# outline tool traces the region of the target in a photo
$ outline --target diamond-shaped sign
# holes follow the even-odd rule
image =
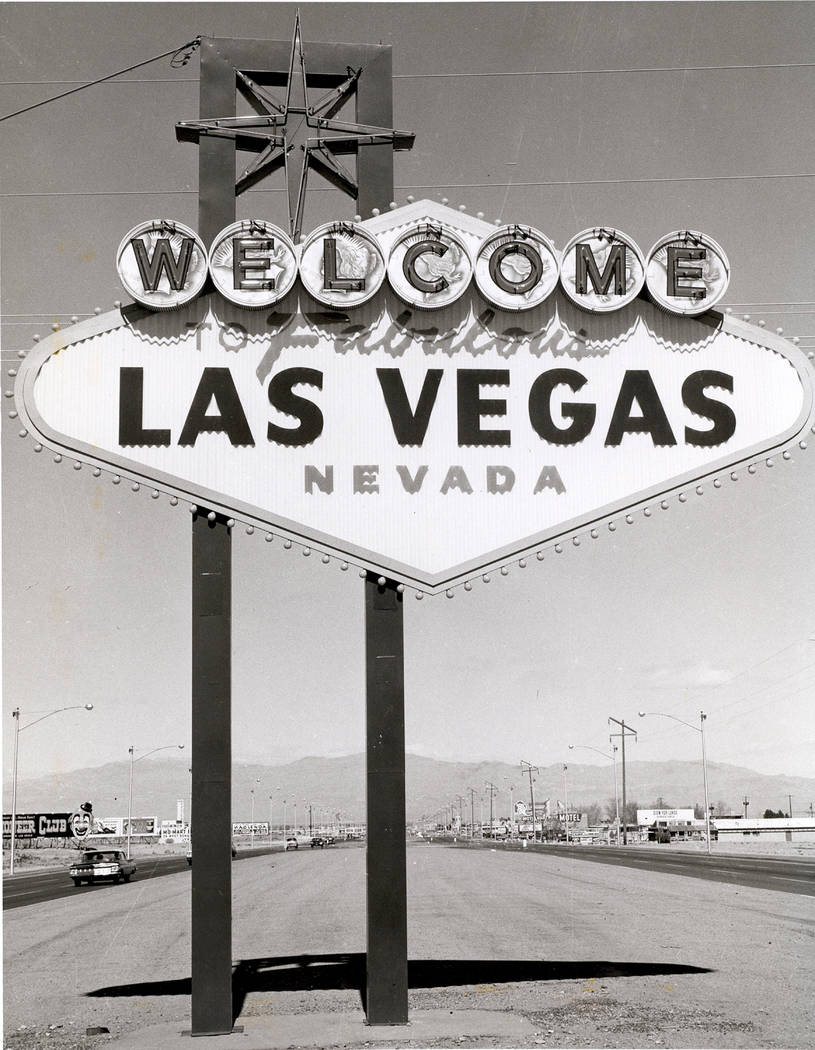
[[[248,310],[213,293],[161,314],[129,306],[56,333],[29,353],[18,374],[16,395],[19,414],[38,442],[101,468],[433,593],[540,550],[544,545],[597,527],[605,520],[791,444],[813,423],[811,368],[797,348],[779,336],[711,311],[697,318],[670,315],[641,296],[613,313],[587,314],[558,290],[527,310],[502,309],[486,300],[472,276],[483,244],[495,250],[495,227],[426,200],[361,223],[382,250],[389,276],[372,298],[348,308],[316,302],[300,282],[267,310]],[[423,282],[453,290],[438,309],[422,301],[422,292],[399,285],[412,261]],[[439,256],[421,257],[411,248],[426,227],[444,231],[448,244]],[[353,243],[343,249],[353,273],[365,273],[365,257]]]

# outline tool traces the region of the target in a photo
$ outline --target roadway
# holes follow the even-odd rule
[[[677,876],[677,872],[590,862],[579,850],[444,849],[416,842],[407,849],[410,1012],[418,1016],[469,1017],[452,1038],[426,1039],[421,1045],[497,1045],[529,1048],[640,1047],[815,1047],[815,1001],[811,994],[811,964],[815,923],[811,896]],[[4,1020],[7,1034],[34,1027],[32,1046],[60,1046],[49,1026],[63,1025],[66,1040],[97,1024],[109,1028],[113,1042],[125,1032],[140,1037],[139,1048],[162,1047],[150,1027],[164,1024],[175,1039],[190,1025],[190,869],[148,879],[145,863],[138,883],[70,891],[66,897],[4,912]],[[361,996],[365,983],[365,849],[305,850],[243,856],[232,866],[232,919],[233,999],[237,1024],[280,1017],[286,1039],[263,1046],[359,1046],[372,1037],[363,1024]],[[484,1011],[524,1025],[528,1034],[482,1042],[473,1039]],[[299,1024],[317,1024],[325,1025],[319,1041],[301,1041]],[[340,1023],[352,1016],[359,1021],[354,1039]]]
[[[754,856],[731,854],[704,853],[656,847],[570,846],[560,844],[528,846],[526,852],[567,856],[586,861],[667,873],[716,882],[732,883],[740,886],[815,896],[815,860],[798,857]],[[503,844],[476,841],[472,845],[459,841],[456,846],[466,848],[493,848],[503,850],[524,849],[519,843]]]
[[[534,855],[556,855],[592,862],[676,875],[752,888],[815,896],[815,861],[796,857],[751,856],[714,853],[710,856],[703,853],[661,848],[569,846],[560,844],[528,847],[524,852]],[[68,876],[66,868],[17,875],[3,881],[3,910],[85,893],[104,892],[110,888],[109,882],[74,887]],[[132,881],[139,882],[188,870],[185,856],[136,857],[137,869]],[[506,853],[522,849],[519,843],[501,844],[477,841],[471,844],[460,840],[453,849],[496,849]],[[274,852],[280,852],[280,848],[259,847],[253,851],[239,851],[237,861]],[[437,840],[432,845],[454,845]]]
[[[75,887],[68,875],[69,861],[58,869],[51,869],[5,876],[3,882],[3,910],[40,903],[51,900],[88,893],[103,893],[111,889],[113,884],[109,882],[102,882]],[[188,870],[189,865],[184,854],[167,856],[134,857],[137,869],[130,882],[140,882]],[[252,856],[281,851],[266,847],[238,853],[235,862]]]

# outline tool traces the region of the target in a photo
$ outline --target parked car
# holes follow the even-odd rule
[[[136,865],[132,860],[128,860],[124,851],[120,850],[86,850],[70,866],[69,873],[76,887],[84,881],[92,885],[95,881],[109,880],[116,883],[121,881],[128,882],[136,870]]]
[[[287,851],[293,849],[295,850],[298,849],[298,844],[297,839],[293,837],[286,838],[285,849]]]
[[[192,848],[190,845],[187,850],[186,857],[187,861],[190,866],[192,865]],[[237,856],[237,849],[234,842],[232,842],[231,847],[231,855],[233,859]]]

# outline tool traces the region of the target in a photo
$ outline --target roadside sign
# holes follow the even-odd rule
[[[496,228],[433,202],[421,201],[356,224],[327,224],[306,241],[302,258],[266,224],[237,224],[215,240],[213,257],[238,285],[282,282],[289,290],[269,308],[249,309],[216,294],[194,297],[175,310],[128,307],[57,332],[28,355],[16,382],[20,416],[42,446],[170,499],[203,504],[246,524],[430,593],[531,556],[542,556],[547,545],[591,535],[621,513],[652,510],[665,497],[714,478],[795,442],[810,424],[813,403],[810,368],[797,348],[779,336],[712,311],[694,317],[709,285],[715,302],[725,286],[723,251],[700,233],[690,248],[679,233],[660,239],[648,258],[620,231],[582,231],[565,252],[556,289],[557,259],[544,235],[525,227]],[[142,245],[143,271],[158,252],[153,222],[127,235]],[[652,303],[641,290],[644,280],[667,283],[669,251],[674,294]],[[716,263],[704,281],[697,257],[706,251]],[[319,275],[330,288],[319,303],[305,288],[318,285]],[[192,239],[189,265],[203,266],[199,240]],[[182,249],[168,236],[168,259]],[[135,263],[126,270],[131,284],[140,272]],[[378,287],[368,298],[366,277]]]

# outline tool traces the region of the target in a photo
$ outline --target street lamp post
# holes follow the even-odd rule
[[[250,789],[251,804],[250,815],[250,849],[254,849],[254,815],[255,793],[255,789],[254,787]],[[261,783],[261,778],[256,778],[254,782],[256,785]]]
[[[612,717],[608,717],[608,722],[618,724],[621,728],[620,734],[610,734],[610,741],[616,736],[621,737],[622,780],[623,824],[623,844],[627,846],[627,826],[626,803],[626,778],[625,755],[625,742],[627,734],[633,735],[636,743],[637,735],[635,730],[625,724],[624,720],[618,720]]]
[[[132,744],[128,750],[130,757],[128,808],[127,835],[127,858],[130,859],[131,853],[132,813],[133,771],[135,762],[140,761],[159,751],[169,749],[177,748],[182,751],[184,747],[183,743],[176,745],[166,745],[152,749],[137,759],[134,756],[135,752],[135,748]]]
[[[536,841],[536,821],[533,782],[534,783],[532,774],[539,771],[539,768],[532,765],[525,760],[521,760],[521,769],[522,773],[527,773],[529,777],[529,781],[531,808],[532,830],[532,842]]]
[[[567,793],[567,781],[566,774],[568,767],[565,763],[562,766],[563,772],[564,794],[564,822],[566,837],[566,844],[569,844],[568,798]]]
[[[639,711],[639,717],[654,716],[667,717],[700,733],[702,758],[704,793],[704,800],[707,854],[711,854],[710,817],[710,811],[708,801],[708,784],[706,762],[704,723],[707,717],[704,711],[700,711],[700,726],[696,726],[672,715],[660,712],[649,712]]]
[[[493,804],[494,796],[497,792],[497,789],[493,783],[485,780],[485,786],[489,787],[490,801],[490,838],[494,840],[494,808]]]
[[[618,847],[621,845],[620,838],[620,824],[619,807],[618,788],[616,768],[616,756],[617,746],[612,743],[612,750],[611,754],[605,752],[600,749],[586,745],[579,745],[569,744],[569,749],[587,749],[592,750],[612,760],[614,772],[614,791],[616,822],[616,843]]]
[[[514,791],[514,786],[510,781],[509,786],[510,807],[509,812],[509,836],[512,837],[514,825],[514,799],[513,795]],[[506,780],[511,781],[511,777],[505,775],[501,778]]]
[[[18,756],[19,744],[19,733],[33,725],[57,713],[69,710],[80,709],[89,711],[93,710],[93,703],[83,705],[72,705],[50,711],[44,714],[23,726],[20,725],[21,710],[18,706],[11,714],[15,721],[15,731],[13,761],[12,805],[10,838],[10,859],[9,874],[14,875],[14,868],[16,841],[17,789]]]

